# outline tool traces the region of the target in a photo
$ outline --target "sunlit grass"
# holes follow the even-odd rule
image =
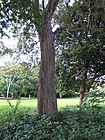
[[[66,107],[66,106],[75,107],[78,105],[79,105],[79,98],[63,98],[61,99],[57,99],[58,106],[58,110],[59,109]]]
[[[78,105],[79,101],[79,99],[77,98],[68,98],[66,99],[57,99],[58,108],[60,109],[60,108],[68,106],[74,107]],[[36,99],[31,99],[23,98],[20,100],[19,107],[25,107],[36,108],[37,106],[37,99],[35,98]],[[2,108],[3,106],[7,107],[5,106],[9,107],[9,105],[7,101],[8,100],[4,100],[0,99],[0,108]],[[17,100],[9,100],[11,104],[11,105],[15,106],[17,102]]]
[[[31,111],[35,111],[37,108],[37,99],[35,98],[30,99],[26,98],[21,98],[18,108],[24,111],[24,110],[29,109]],[[57,99],[58,108],[60,111],[60,109],[65,107],[68,106],[72,108],[74,108],[78,106],[79,104],[79,98],[64,98],[60,99]],[[12,109],[11,108],[7,101],[7,100],[0,99],[0,112],[1,110],[4,111]],[[9,100],[12,106],[15,108],[16,104],[17,104],[17,100]],[[99,105],[105,108],[105,103],[101,103],[103,104]]]
[[[31,112],[32,110],[32,112],[36,110],[37,106],[37,99],[31,99],[23,98],[19,100],[19,105],[17,106],[18,108],[18,110],[20,110],[24,112],[28,110]],[[7,112],[5,111],[9,110],[7,111],[15,109],[17,104],[17,100],[9,100],[10,104],[9,104],[7,100],[4,100],[0,99],[0,112]],[[10,105],[11,103],[11,107]]]

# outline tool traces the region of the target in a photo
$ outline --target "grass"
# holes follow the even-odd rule
[[[58,106],[58,110],[59,109],[66,107],[66,106],[75,107],[78,105],[79,105],[79,98],[63,98],[61,99],[57,99]]]
[[[57,99],[58,109],[60,110],[62,108],[67,107],[65,106],[76,107],[77,106],[79,102],[79,98],[68,98],[66,99]],[[37,107],[37,99],[33,99],[23,98],[20,100],[19,108],[21,109],[22,108],[29,108],[33,111],[35,111]],[[0,99],[0,110],[4,108],[7,109],[8,108],[9,110],[10,107],[7,101],[7,100]],[[12,106],[13,105],[15,108],[17,101],[18,100],[10,100]]]
[[[19,114],[23,114],[23,112],[27,112],[32,114],[34,112],[37,110],[37,99],[33,98],[35,99],[21,98],[18,108],[18,111],[16,108],[17,100],[9,100],[11,104],[13,107],[14,108],[11,108],[8,102],[6,102],[8,101],[4,99],[0,99],[0,119],[1,119],[3,123],[10,121],[13,119],[13,115],[10,113],[13,113],[15,111]],[[78,105],[79,99],[77,98],[69,98],[67,99],[59,99],[57,100],[58,106],[59,111],[60,109],[65,107],[67,106],[70,106],[72,108],[76,107]]]
[[[19,106],[19,110],[25,110],[23,111],[28,110],[31,112],[31,111],[34,112],[37,108],[37,99],[36,98],[32,99],[34,98],[30,99],[26,98],[21,98],[20,102],[18,108]],[[79,98],[64,98],[60,99],[57,99],[58,108],[60,111],[60,109],[65,107],[68,106],[71,108],[74,108],[78,106],[79,104]],[[6,110],[10,110],[11,109],[7,101],[7,100],[0,99],[0,112],[5,112]],[[10,100],[12,106],[13,104],[14,107],[15,108],[17,101],[18,100]],[[105,107],[105,103],[102,103],[101,105],[104,109]]]

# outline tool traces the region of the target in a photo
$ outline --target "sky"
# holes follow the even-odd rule
[[[5,46],[11,49],[15,49],[17,45],[18,40],[16,39],[18,38],[12,38],[14,37],[9,38],[5,36],[5,37],[2,38],[4,39],[0,39],[0,41],[3,41],[4,46]],[[0,66],[5,66],[3,65],[9,61],[10,63],[12,61],[12,57],[11,59],[10,55],[6,54],[4,57],[0,57]]]

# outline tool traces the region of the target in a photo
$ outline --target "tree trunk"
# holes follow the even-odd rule
[[[83,67],[82,74],[81,78],[83,78],[81,80],[80,91],[79,90],[80,96],[80,105],[82,105],[84,97],[84,95],[86,90],[86,86],[87,72],[87,67]]]
[[[55,54],[54,43],[53,36],[52,32],[51,23],[52,16],[58,4],[59,0],[48,0],[46,7],[44,7],[44,1],[42,1],[43,12],[42,13],[40,27],[41,28],[37,29],[39,36],[40,45],[41,53],[41,63],[39,81],[38,99],[38,113],[41,115],[48,115],[46,116],[52,115],[52,114],[57,112],[57,100],[56,95],[54,89],[54,84],[55,66]],[[39,0],[36,0],[35,3],[37,12],[35,13],[39,14]]]
[[[81,84],[79,94],[80,92],[80,105],[82,105],[84,97],[85,91],[85,86]]]
[[[55,63],[55,57],[54,42],[52,34],[51,24],[49,22],[45,22],[43,25],[39,34],[40,45],[41,49],[41,59],[40,76],[39,80],[40,79],[39,83],[40,83],[39,87],[38,96],[38,113],[41,115],[45,114],[46,115],[51,115],[56,112],[57,112],[57,100],[56,95],[54,89],[54,85]]]
[[[14,75],[12,79],[12,77],[8,78],[7,78],[6,82],[7,80],[7,88],[6,95],[7,93],[6,98],[10,97],[9,96],[9,92],[11,85],[15,78],[15,77]]]

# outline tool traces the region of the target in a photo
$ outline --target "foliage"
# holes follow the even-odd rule
[[[105,101],[105,91],[101,89],[102,90],[100,90],[96,88],[96,89],[93,90],[89,92],[87,92],[85,96],[83,105],[86,107],[87,105],[87,107],[92,106],[92,107],[97,106],[101,103],[104,103]]]
[[[2,125],[8,125],[9,122],[15,122],[13,121],[17,122],[20,121],[20,120],[24,113],[25,114],[29,112],[30,112],[31,114],[32,110],[30,107],[26,107],[20,106],[18,103],[20,102],[16,103],[14,106],[12,103],[12,109],[11,107],[6,105],[1,107],[0,108],[0,120],[1,118],[0,123]]]
[[[4,96],[6,92],[6,83],[5,79],[1,74],[0,77],[0,96]]]
[[[1,22],[0,31],[0,36],[2,37],[6,36],[10,39],[12,37],[13,37],[18,40],[17,45],[16,43],[17,47],[18,48],[12,49],[11,50],[9,46],[5,47],[4,47],[3,43],[0,42],[0,54],[3,55],[8,53],[10,54],[11,52],[12,58],[14,57],[18,62],[20,58],[21,60],[21,55],[28,56],[28,61],[31,61],[31,63],[35,64],[38,58],[37,54],[39,50],[39,47],[37,47],[38,40],[38,36],[36,30],[37,29],[38,31],[40,27],[41,17],[42,11],[40,10],[37,15],[36,12],[35,3],[29,0],[24,1],[18,0],[16,2],[12,0],[8,1],[9,0],[3,1],[5,0],[1,0],[0,3],[0,9],[1,7],[0,14],[0,24]]]
[[[18,26],[16,25],[19,25],[24,28],[23,30],[25,35],[27,35],[30,28],[34,26],[35,23],[37,28],[38,28],[40,24],[40,14],[39,12],[36,16],[35,4],[29,0],[23,1],[19,0],[15,2],[16,1],[9,0],[11,1],[5,1],[1,0],[0,3],[1,10],[0,13],[1,20],[0,20],[1,22],[0,33],[2,36],[7,34],[6,33],[5,29],[9,29],[7,28],[11,27],[11,30],[15,33],[16,33]],[[36,19],[33,18],[35,17]],[[11,26],[12,24],[12,28]]]
[[[104,11],[105,4],[102,0],[101,5],[98,0],[94,1],[86,0],[88,1],[80,0],[78,1],[74,1],[73,5],[65,5],[64,3],[59,6],[59,10],[57,14],[55,14],[55,21],[60,27],[57,34],[56,39],[57,39],[56,43],[57,47],[59,44],[59,49],[61,48],[59,57],[57,56],[56,68],[58,78],[60,81],[63,88],[68,90],[74,86],[75,88],[79,87],[80,82],[84,79],[82,77],[83,67],[87,68],[86,81],[86,90],[89,90],[94,81],[95,78],[100,76],[105,75],[105,46],[104,48],[105,42],[105,33],[104,35],[105,27],[105,22],[104,17],[105,9]]]
[[[16,65],[11,65],[3,67],[0,68],[0,75],[1,73],[0,80],[0,92],[2,96],[4,93],[5,97],[6,91],[8,87],[8,82],[10,82],[11,82],[10,86],[9,91],[9,96],[13,96],[11,97],[16,98],[20,95],[23,96],[27,96],[27,98],[30,94],[33,98],[33,96],[37,96],[38,84],[38,72],[39,66],[36,66],[32,68],[27,63],[23,63],[18,65],[14,64]],[[10,77],[14,77],[14,81],[13,79],[12,83]]]
[[[17,140],[27,140],[31,139],[42,140],[46,139],[47,140],[51,139],[52,140],[92,140],[97,139],[104,140],[105,138],[105,121],[104,116],[105,118],[105,112],[104,110],[94,109],[90,111],[91,110],[86,110],[83,108],[79,108],[75,110],[71,110],[68,108],[66,108],[64,109],[56,115],[48,118],[44,116],[40,116],[36,114],[31,114],[25,113],[17,114],[18,120],[17,122],[16,120],[12,121],[7,123],[9,124],[3,125],[1,122],[0,127],[0,139],[3,140],[11,140],[9,139]]]
[[[76,59],[72,57],[75,57],[71,54],[73,54],[73,52],[72,48],[66,48],[64,49],[63,49],[61,54],[59,56],[56,61],[56,73],[57,77],[56,88],[59,93],[62,92],[64,92],[69,93],[69,97],[76,96],[75,92],[79,92],[78,91],[79,89],[79,85],[80,83],[78,78],[75,78],[79,76],[79,68],[78,61],[74,60]],[[74,94],[72,94],[73,93],[74,91]],[[71,95],[70,94],[71,92]]]

